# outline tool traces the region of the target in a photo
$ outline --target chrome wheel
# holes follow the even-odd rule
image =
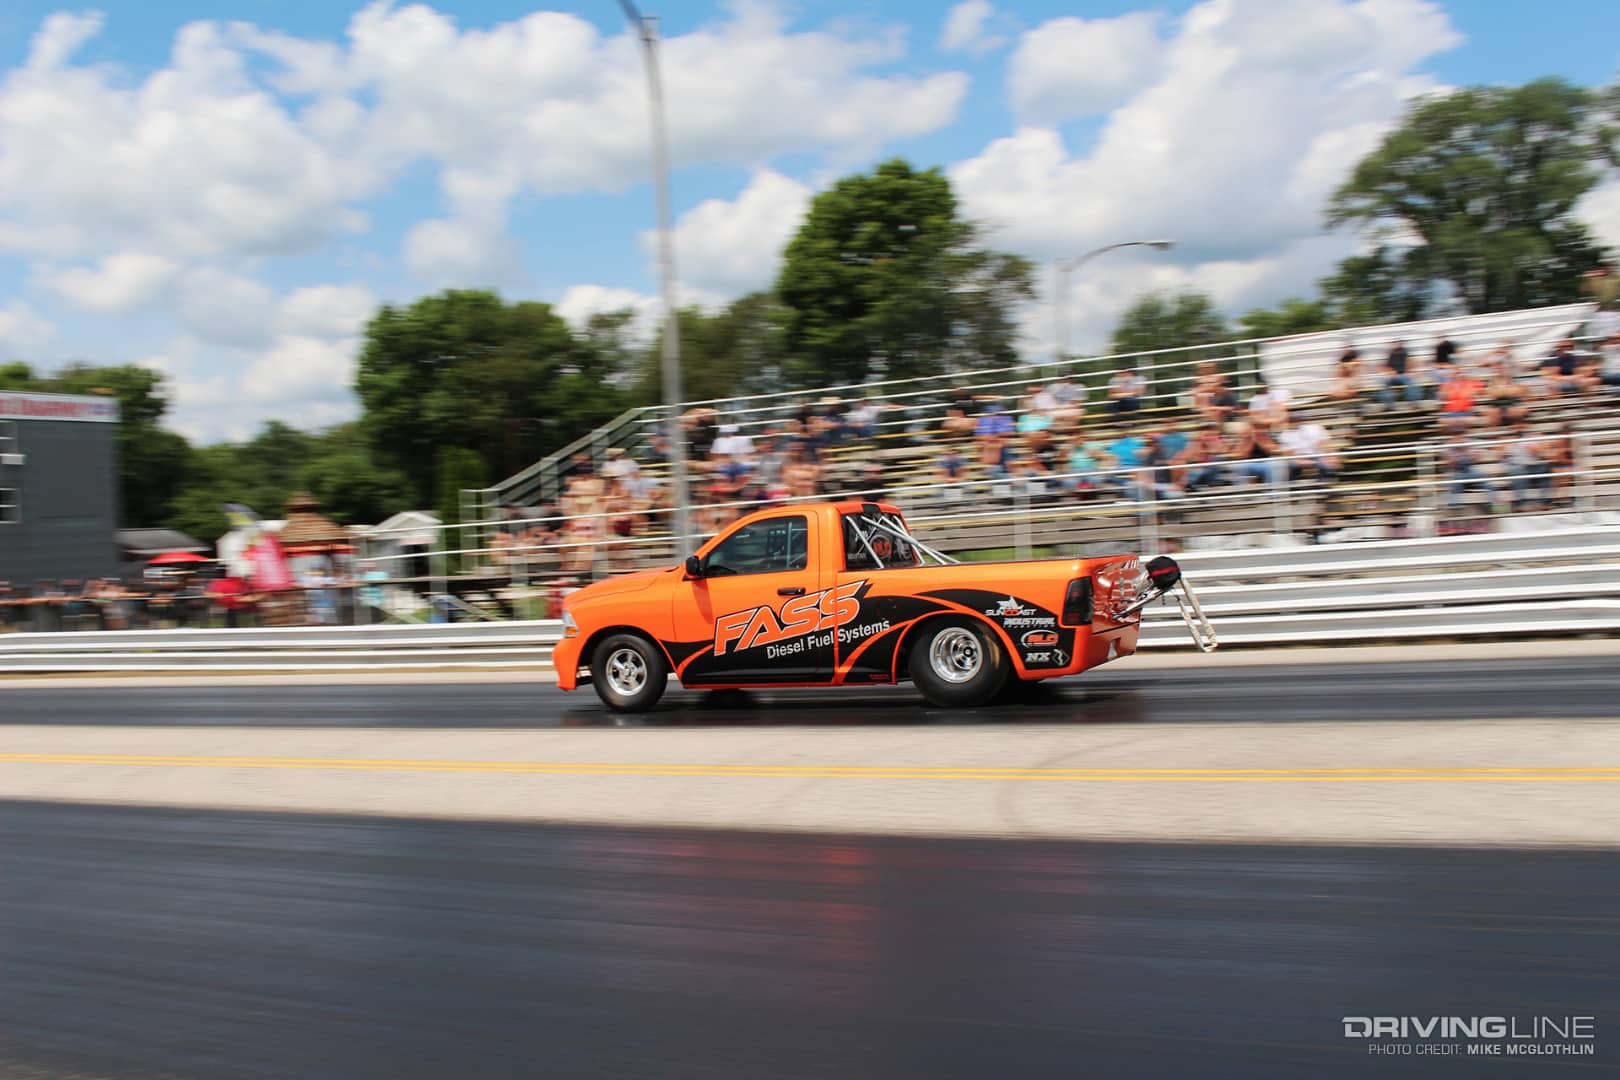
[[[648,682],[648,667],[642,655],[633,648],[623,647],[611,652],[606,663],[605,679],[611,689],[616,693],[625,697],[631,697],[639,693]]]
[[[961,627],[949,627],[935,635],[930,648],[930,666],[934,674],[944,681],[954,684],[964,683],[974,678],[981,670],[984,660],[981,644],[977,636],[969,630]]]

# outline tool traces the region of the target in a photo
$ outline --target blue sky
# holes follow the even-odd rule
[[[486,286],[555,303],[570,318],[628,305],[651,317],[657,289],[646,245],[652,218],[640,69],[615,1],[542,9],[499,0],[450,6],[251,1],[108,3],[92,9],[15,0],[0,9],[0,354],[48,367],[71,360],[149,363],[172,379],[178,426],[194,439],[241,438],[270,415],[311,426],[346,419],[356,333],[375,306],[449,286]],[[1538,7],[1498,0],[1438,4],[1415,0],[1211,0],[1198,4],[995,2],[744,3],[643,6],[662,20],[676,158],[677,255],[686,300],[713,305],[770,283],[777,253],[818,186],[893,154],[947,168],[969,213],[991,226],[994,243],[1044,262],[1119,239],[1171,236],[1179,245],[1170,254],[1122,252],[1070,284],[1074,345],[1098,344],[1129,300],[1147,289],[1202,288],[1232,313],[1302,293],[1357,241],[1321,231],[1321,200],[1416,94],[1472,83],[1515,83],[1548,74],[1595,86],[1620,78],[1620,4],[1575,0]],[[1582,211],[1610,244],[1620,244],[1620,189],[1608,185]],[[1052,296],[1023,313],[1028,351],[1051,350]]]

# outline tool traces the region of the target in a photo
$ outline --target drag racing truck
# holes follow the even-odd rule
[[[563,637],[552,653],[562,690],[573,690],[587,680],[611,710],[640,713],[657,704],[672,672],[684,687],[713,689],[860,686],[911,681],[934,706],[967,707],[987,703],[1014,680],[1028,682],[1073,675],[1136,651],[1142,608],[1173,593],[1197,646],[1213,650],[1216,636],[1174,559],[1126,555],[1096,558],[960,563],[914,538],[897,508],[885,502],[846,501],[776,506],[747,516],[703,545],[681,565],[626,574],[583,587],[564,598]]]

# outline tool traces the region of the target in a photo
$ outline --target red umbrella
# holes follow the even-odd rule
[[[150,560],[148,565],[156,566],[186,564],[204,563],[213,561],[203,556],[188,552],[167,552]]]

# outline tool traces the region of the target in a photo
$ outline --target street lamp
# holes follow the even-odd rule
[[[1098,248],[1071,259],[1058,261],[1055,265],[1055,312],[1057,324],[1057,344],[1060,360],[1068,356],[1067,298],[1069,275],[1089,260],[1110,251],[1133,246],[1146,246],[1162,251],[1171,249],[1174,245],[1174,240],[1158,240],[1121,242]]]
[[[666,408],[677,558],[683,558],[690,552],[686,444],[680,423],[679,408],[682,394],[678,321],[671,222],[668,148],[657,46],[658,30],[656,17],[643,16],[631,0],[618,0],[628,20],[635,29],[643,47],[650,107],[657,210],[658,258],[665,320],[661,362],[664,404]]]

